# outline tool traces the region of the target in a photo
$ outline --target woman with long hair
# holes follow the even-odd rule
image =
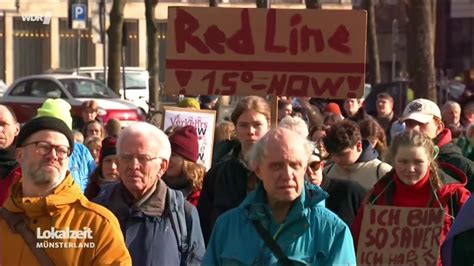
[[[198,161],[199,155],[199,146],[196,128],[192,126],[184,126],[186,127],[175,128],[174,132],[169,136],[172,152],[170,159],[168,168],[163,178],[163,179],[170,188],[181,191],[186,199],[195,206],[197,205],[202,187],[203,179],[206,172],[206,167],[196,162]]]
[[[91,136],[96,136],[100,138],[101,138],[101,140],[105,138],[106,134],[105,128],[101,121],[93,120],[92,121],[86,122],[85,126],[84,124],[83,133],[85,139],[86,139]]]
[[[358,123],[360,128],[362,139],[366,139],[370,142],[372,146],[379,154],[379,158],[381,158],[385,155],[387,148],[387,140],[386,136],[385,131],[376,120],[371,118],[369,119],[364,119]]]
[[[443,165],[443,170],[449,170],[450,176],[439,170],[435,160],[438,153],[438,149],[429,137],[418,131],[408,130],[394,137],[389,152],[389,158],[392,162],[393,169],[380,179],[366,196],[365,203],[359,210],[352,227],[353,236],[356,243],[364,243],[367,239],[365,235],[360,235],[361,226],[365,208],[374,205],[420,208],[431,208],[440,209],[444,211],[443,227],[439,238],[441,244],[450,229],[457,211],[467,200],[470,194],[468,190],[464,187],[467,181],[466,175],[458,169],[449,165]]]
[[[246,96],[236,106],[231,115],[231,119],[236,128],[236,136],[239,142],[225,158],[210,169],[205,177],[200,199],[198,204],[201,226],[206,244],[209,239],[215,222],[219,216],[228,210],[237,207],[244,200],[247,195],[255,189],[257,182],[257,178],[254,172],[249,169],[249,165],[246,157],[248,152],[258,140],[264,136],[270,129],[271,109],[268,103],[264,98],[256,96]]]

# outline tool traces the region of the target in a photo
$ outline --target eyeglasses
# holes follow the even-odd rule
[[[145,165],[149,162],[158,158],[160,157],[152,157],[148,155],[144,154],[135,155],[127,154],[123,154],[118,156],[119,160],[124,163],[128,164],[134,162],[135,158],[138,160],[139,164],[144,165]]]
[[[63,145],[53,145],[43,141],[35,141],[37,142],[33,142],[22,145],[21,147],[25,147],[31,145],[35,145],[36,151],[38,153],[43,156],[45,156],[49,154],[54,147],[56,154],[59,159],[63,159],[67,158],[70,154],[71,152],[70,147]]]
[[[313,162],[309,164],[309,166],[313,172],[317,171],[321,168],[322,164],[322,162],[320,161],[318,162]]]

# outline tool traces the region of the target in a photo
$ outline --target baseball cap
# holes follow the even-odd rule
[[[312,154],[310,156],[308,164],[309,163],[316,162],[320,162],[322,160],[321,155],[321,154],[318,148],[314,148]]]
[[[408,104],[405,108],[403,114],[403,118],[400,120],[403,122],[407,120],[414,120],[420,123],[425,124],[429,122],[435,117],[441,119],[441,112],[437,104],[432,101],[427,99],[420,98],[414,100]]]

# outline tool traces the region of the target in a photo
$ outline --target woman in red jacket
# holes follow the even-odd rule
[[[438,150],[429,137],[418,131],[408,130],[395,137],[392,141],[389,155],[393,162],[392,165],[394,168],[377,182],[372,189],[366,196],[365,203],[359,210],[355,220],[352,226],[352,230],[355,243],[357,247],[359,241],[364,241],[360,235],[361,225],[364,209],[367,204],[403,207],[434,208],[441,208],[445,211],[443,227],[441,237],[441,245],[453,222],[456,213],[467,200],[470,194],[468,190],[464,188],[467,181],[466,176],[458,169],[450,165],[442,165],[443,172],[439,170],[435,160]],[[449,172],[449,176],[444,171]]]

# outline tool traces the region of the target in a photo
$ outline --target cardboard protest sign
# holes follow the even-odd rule
[[[165,93],[169,94],[236,95],[271,95],[304,96],[332,98],[362,97],[364,89],[366,54],[366,34],[367,16],[366,11],[358,10],[275,9],[219,8],[189,7],[170,7],[168,13],[166,76]]]
[[[366,205],[364,209],[364,214],[357,249],[357,263],[361,265],[437,265],[438,261],[440,242],[442,230],[444,222],[444,214],[443,210],[436,208],[414,208],[372,205]]]
[[[191,125],[196,128],[199,141],[199,155],[198,162],[204,165],[208,171],[212,163],[212,159],[214,139],[214,135],[216,123],[216,111],[212,110],[198,110],[174,107],[166,107],[165,105],[164,110],[163,129],[165,130],[172,126],[184,126]]]

